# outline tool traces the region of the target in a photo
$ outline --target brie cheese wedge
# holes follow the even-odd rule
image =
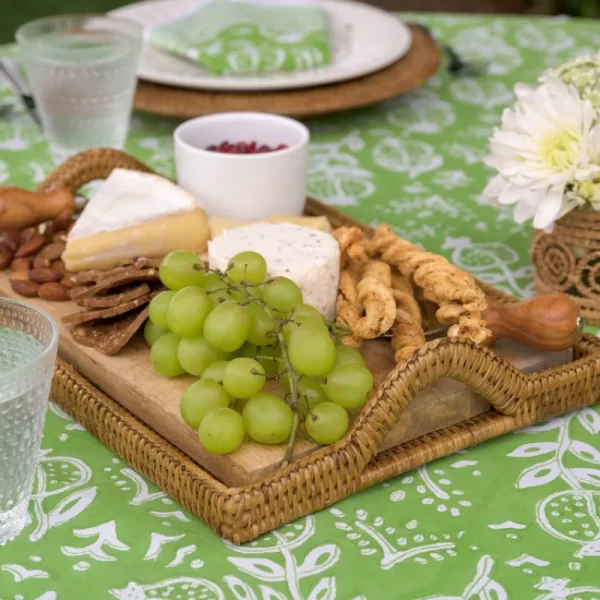
[[[68,271],[77,271],[94,268],[111,268],[126,261],[140,257],[161,257],[173,250],[184,249],[200,253],[206,250],[209,237],[208,221],[205,211],[195,198],[174,183],[157,175],[124,169],[114,169],[91,198],[68,235],[66,248],[62,258]]]

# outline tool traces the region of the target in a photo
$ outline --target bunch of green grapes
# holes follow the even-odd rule
[[[301,289],[291,280],[282,276],[267,280],[267,263],[261,255],[251,251],[239,253],[230,260],[226,273],[206,270],[203,261],[192,251],[175,251],[166,256],[159,268],[160,279],[167,288],[152,300],[144,333],[150,351],[153,368],[164,377],[176,377],[187,373],[199,378],[182,395],[180,409],[183,420],[198,432],[200,441],[208,451],[220,454],[232,452],[242,443],[245,435],[260,443],[278,444],[294,438],[298,421],[302,420],[309,436],[318,443],[329,444],[339,440],[347,430],[349,422],[348,410],[358,408],[365,403],[373,386],[373,379],[358,350],[335,343],[328,323],[320,312],[304,303]],[[264,387],[269,379],[275,384]]]

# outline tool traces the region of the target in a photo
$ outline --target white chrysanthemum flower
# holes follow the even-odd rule
[[[600,156],[600,136],[592,130],[594,111],[590,102],[580,98],[575,88],[564,84],[559,78],[549,76],[546,82],[537,89],[532,89],[522,84],[516,86],[517,101],[514,109],[506,109],[503,115],[502,128],[495,129],[491,141],[491,154],[484,162],[498,171],[498,175],[492,179],[484,191],[484,195],[490,202],[505,205],[515,204],[515,220],[520,223],[532,218],[535,228],[544,229],[578,205],[578,200],[565,194],[567,185],[595,178],[600,175],[600,166],[592,161]]]

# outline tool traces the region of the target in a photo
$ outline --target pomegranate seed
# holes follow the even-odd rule
[[[246,142],[240,141],[233,144],[227,141],[222,141],[220,144],[207,146],[207,150],[224,153],[237,154],[244,154],[267,153],[286,149],[290,146],[286,144],[281,144],[272,147],[265,144],[258,145],[257,141]]]

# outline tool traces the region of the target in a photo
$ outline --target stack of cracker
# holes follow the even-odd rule
[[[160,282],[158,272],[161,259],[138,258],[134,261],[109,270],[95,270],[83,271],[72,275],[65,283],[69,286],[71,299],[85,309],[63,317],[62,322],[72,325],[70,332],[73,338],[79,343],[108,355],[115,355],[131,340],[147,319],[149,302],[164,288]]]

